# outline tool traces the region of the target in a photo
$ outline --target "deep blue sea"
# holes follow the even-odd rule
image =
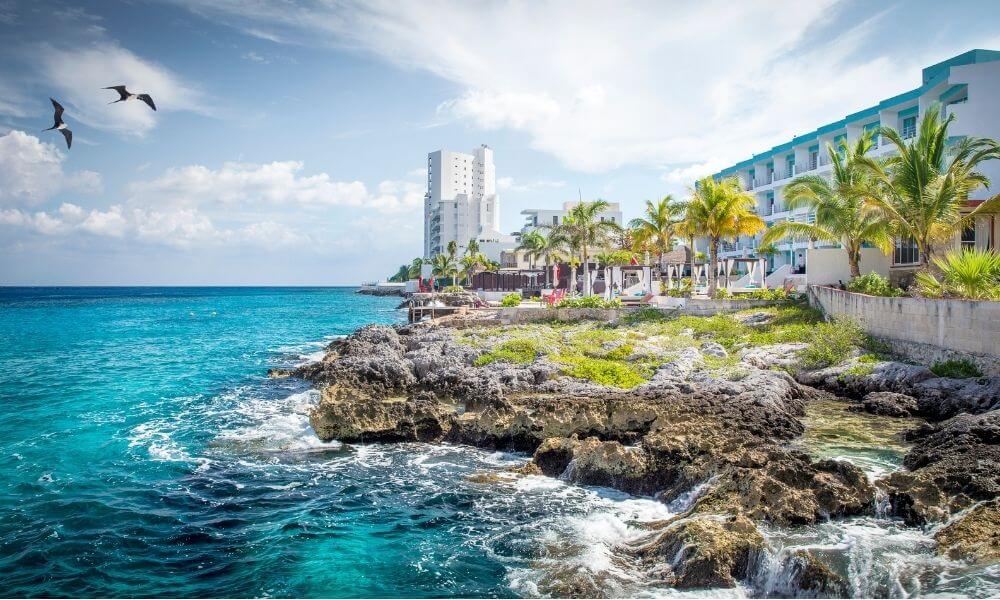
[[[474,483],[467,476],[521,463],[526,457],[445,445],[345,446],[317,442],[306,417],[317,396],[304,381],[266,378],[267,368],[293,366],[318,356],[330,340],[368,322],[399,322],[398,299],[361,296],[342,288],[0,288],[0,596],[334,597],[507,596],[555,593],[597,578],[621,593],[654,593],[610,552],[614,543],[637,532],[638,523],[670,515],[662,504],[535,477],[513,479],[500,484]]]

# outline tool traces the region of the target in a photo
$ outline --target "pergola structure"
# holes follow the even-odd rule
[[[725,289],[732,289],[732,275],[735,271],[736,266],[742,264],[746,266],[747,274],[751,283],[759,276],[760,280],[760,287],[766,287],[765,275],[766,265],[766,258],[729,258],[718,261],[716,267],[717,271],[716,275],[718,279],[724,282]],[[694,263],[694,271],[691,275],[692,287],[702,286],[702,278],[705,277],[705,285],[707,285],[708,273],[711,266],[708,262]],[[675,278],[679,281],[686,265],[682,263],[667,263],[666,268],[668,290],[673,288]]]

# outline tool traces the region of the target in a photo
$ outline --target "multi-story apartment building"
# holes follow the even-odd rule
[[[499,198],[496,192],[496,176],[492,149],[484,144],[469,154],[444,150],[428,153],[428,187],[425,196],[424,257],[429,258],[436,254],[445,252],[449,241],[456,241],[461,253],[472,238],[479,240],[482,252],[494,260],[499,260],[500,250],[515,246],[514,237],[499,233]]]
[[[808,174],[830,175],[831,167],[827,144],[839,147],[841,140],[851,144],[865,132],[883,125],[893,127],[907,139],[915,137],[920,118],[934,103],[939,103],[945,116],[954,113],[955,119],[949,130],[951,137],[972,136],[1000,139],[1000,51],[973,50],[923,69],[921,86],[892,97],[763,152],[715,174],[716,178],[737,176],[746,190],[756,194],[758,211],[768,227],[785,220],[814,222],[814,215],[807,209],[788,210],[784,196],[784,188],[799,175]],[[985,217],[956,237],[956,246],[996,247],[999,219]],[[779,243],[778,253],[770,258],[771,270],[790,263],[793,272],[805,272],[808,241]],[[724,244],[720,252],[722,258],[754,256],[759,248],[761,234]],[[891,261],[892,268],[904,268],[918,262],[916,246],[910,240],[897,240]],[[991,160],[980,168],[994,184],[992,192],[981,188],[972,193],[970,205],[994,195],[1000,187],[1000,163]],[[881,156],[895,153],[895,147],[882,137],[876,136],[872,155]]]
[[[551,227],[561,224],[571,209],[580,203],[575,201],[564,202],[562,210],[536,209],[527,209],[520,212],[527,217],[521,231],[522,235],[528,232],[546,226]],[[614,222],[623,226],[621,209],[619,203],[609,203],[609,207],[600,214],[600,219]]]
[[[563,209],[525,209],[520,213],[525,216],[525,222],[516,239],[519,241],[521,236],[537,229],[554,227],[562,223],[572,208],[578,205],[578,201],[563,202]],[[501,263],[504,268],[528,269],[532,263],[526,257],[523,251],[511,250],[503,253]],[[600,220],[613,222],[624,226],[622,214],[619,203],[609,203],[608,208],[599,215]]]

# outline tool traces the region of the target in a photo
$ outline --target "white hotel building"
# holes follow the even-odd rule
[[[814,215],[806,208],[789,211],[786,206],[783,190],[797,175],[808,174],[828,175],[832,171],[826,145],[837,147],[843,139],[850,145],[866,131],[885,125],[896,129],[906,138],[914,137],[921,116],[936,102],[940,103],[945,116],[952,114],[956,116],[949,130],[951,137],[972,136],[1000,139],[1000,51],[973,50],[923,69],[921,86],[890,98],[763,152],[715,174],[715,178],[737,176],[746,190],[756,194],[758,211],[768,227],[783,221],[814,222]],[[982,217],[976,225],[956,236],[956,245],[996,248],[1000,218]],[[789,263],[793,272],[804,272],[809,241],[778,243],[779,253],[770,259],[770,271]],[[759,234],[752,237],[743,236],[734,243],[724,243],[720,249],[720,258],[755,256],[761,238]],[[918,259],[915,245],[902,239],[897,243],[890,261],[890,271],[914,265]],[[1000,163],[992,161],[981,166],[981,170],[992,182],[992,192],[981,188],[972,193],[970,204],[978,203],[1000,191]],[[882,137],[871,152],[876,156],[893,154],[896,148]]]
[[[462,254],[470,239],[478,239],[482,253],[492,260],[499,260],[501,250],[516,247],[515,237],[499,233],[499,198],[496,192],[496,176],[492,149],[484,144],[469,154],[444,150],[435,151],[428,155],[428,187],[425,195],[424,226],[424,258],[445,252],[449,241],[456,241]]]
[[[520,213],[525,216],[525,223],[521,231],[522,235],[541,227],[552,227],[561,224],[572,209],[580,203],[576,201],[564,202],[562,210],[538,209],[526,209]],[[619,203],[609,203],[609,207],[598,215],[601,221],[611,221],[623,226],[622,215]]]

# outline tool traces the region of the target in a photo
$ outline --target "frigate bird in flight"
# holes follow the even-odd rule
[[[149,94],[137,94],[131,93],[127,90],[125,85],[120,85],[103,88],[117,91],[120,96],[120,98],[108,104],[133,100],[140,100],[147,104],[152,110],[156,111],[156,107],[153,100]]]
[[[71,147],[73,135],[71,131],[63,121],[62,116],[64,112],[64,108],[60,103],[50,97],[50,100],[54,108],[54,125],[43,131],[47,131],[55,129],[60,131],[66,140],[68,150]]]

